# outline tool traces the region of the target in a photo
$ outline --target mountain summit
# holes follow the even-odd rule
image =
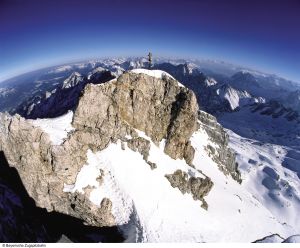
[[[194,93],[163,71],[139,69],[123,73],[118,78],[102,84],[86,84],[75,111],[54,119],[27,120],[17,115],[0,114],[0,147],[10,165],[16,168],[26,189],[37,205],[50,211],[55,211],[81,219],[88,225],[101,227],[117,226],[124,238],[130,242],[146,242],[195,241],[199,242],[220,241],[253,241],[268,235],[272,226],[272,231],[284,236],[292,233],[290,227],[281,225],[267,209],[240,185],[241,181],[234,154],[228,147],[228,136],[214,117],[200,110]],[[254,220],[259,220],[260,226]]]

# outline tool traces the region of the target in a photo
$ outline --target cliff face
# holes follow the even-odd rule
[[[86,136],[77,139],[98,135],[98,137],[90,137],[86,140],[92,140],[92,142],[87,141],[91,147],[101,150],[106,147],[111,140],[122,139],[128,134],[130,134],[136,129],[144,132],[154,143],[158,144],[162,139],[166,139],[165,153],[174,159],[184,159],[191,164],[193,157],[193,149],[188,140],[197,128],[197,116],[198,106],[195,96],[192,91],[180,86],[172,78],[159,79],[142,74],[125,73],[119,77],[117,81],[106,84],[101,87],[89,85],[85,88],[84,92],[74,116],[73,125],[77,130],[82,130],[76,134]]]
[[[195,150],[190,141],[191,136],[202,126],[213,140],[220,147],[215,150],[208,148],[224,172],[231,175],[234,179],[239,179],[234,160],[234,156],[227,147],[227,141],[223,130],[210,115],[203,112],[199,113],[196,98],[192,91],[179,85],[175,80],[168,76],[157,78],[147,75],[127,72],[116,79],[104,84],[98,85],[89,84],[85,88],[73,117],[72,124],[74,130],[68,133],[68,137],[60,144],[54,144],[47,133],[30,121],[18,116],[0,115],[0,149],[4,154],[10,165],[16,168],[28,193],[35,201],[37,205],[51,211],[61,212],[84,220],[88,225],[103,226],[111,226],[116,225],[115,217],[112,212],[112,200],[108,197],[104,197],[98,205],[93,203],[88,196],[93,188],[88,186],[83,189],[84,193],[76,191],[68,193],[65,189],[66,185],[74,185],[79,172],[86,163],[88,150],[95,152],[104,151],[110,144],[121,142],[123,149],[126,146],[133,151],[140,153],[154,171],[157,165],[148,157],[152,143],[158,146],[164,141],[164,153],[174,160],[183,160],[192,169]],[[195,200],[199,200],[207,207],[203,197],[207,195],[213,186],[211,179],[202,173],[201,177],[192,177],[188,180],[184,179],[177,181],[177,176],[179,172],[172,175],[165,175],[171,186],[179,188],[182,193],[192,193]],[[100,186],[104,179],[100,176],[96,179]],[[151,139],[143,137],[142,132]],[[183,177],[187,176],[186,172],[182,172]],[[99,175],[106,174],[100,170]]]
[[[238,170],[238,165],[235,160],[235,156],[231,149],[228,146],[229,137],[222,127],[217,121],[215,117],[203,111],[199,111],[198,117],[200,122],[200,127],[204,129],[208,133],[210,140],[214,143],[219,145],[216,147],[212,147],[211,145],[207,145],[207,151],[215,162],[216,162],[219,168],[225,175],[229,175],[238,182],[241,183],[241,176]]]

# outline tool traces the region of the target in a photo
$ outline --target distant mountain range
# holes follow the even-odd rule
[[[298,242],[300,227],[297,217],[300,207],[300,84],[275,76],[216,61],[206,61],[156,58],[150,71],[146,58],[113,58],[62,65],[31,72],[0,83],[0,109],[1,113],[0,138],[0,147],[7,159],[7,164],[16,168],[28,192],[41,207],[83,220],[91,226],[119,227],[114,233],[119,238],[133,242],[178,241],[195,241],[202,242],[217,241]],[[2,197],[9,207],[1,209],[9,216],[20,207],[22,216],[27,214],[20,203],[17,208],[11,200],[17,192],[13,192],[8,196]],[[23,227],[28,219],[17,219],[11,216],[11,229],[15,230],[18,222]],[[44,228],[37,237],[33,234],[32,239],[53,240]],[[25,233],[35,232],[41,222],[36,225],[29,225]],[[11,190],[5,179],[3,185],[0,175],[0,187]],[[76,241],[71,234],[65,236]]]
[[[261,103],[272,100],[277,101],[285,107],[297,112],[299,111],[300,84],[289,81],[273,75],[263,74],[258,72],[246,70],[229,64],[219,63],[212,61],[198,61],[170,60],[156,59],[153,69],[160,69],[169,73],[190,88],[197,94],[201,108],[210,113],[216,113],[232,111],[243,105],[253,103]],[[136,58],[126,59],[121,58],[119,59],[106,59],[53,67],[25,74],[15,78],[5,81],[0,84],[0,111],[17,112],[24,116],[34,118],[48,115],[40,115],[32,110],[36,104],[40,104],[47,99],[47,103],[49,106],[49,96],[53,94],[63,94],[58,92],[66,87],[62,86],[63,82],[71,84],[69,89],[75,87],[79,93],[87,83],[92,83],[92,81],[103,82],[119,75],[125,71],[137,68],[148,67],[147,60],[143,58]],[[64,82],[66,81],[77,80],[71,76],[76,74],[80,77],[82,77],[81,84],[72,85],[72,82]],[[67,106],[63,113],[72,108]],[[100,76],[104,78],[96,80]],[[75,93],[74,98],[79,97]],[[206,68],[210,66],[209,70]]]

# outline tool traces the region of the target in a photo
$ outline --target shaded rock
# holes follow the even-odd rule
[[[96,146],[100,150],[106,147],[111,140],[116,140],[123,137],[128,133],[132,133],[132,129],[137,129],[144,132],[153,142],[157,144],[164,138],[166,139],[165,153],[175,159],[186,159],[190,164],[193,158],[193,154],[189,140],[193,132],[197,130],[197,117],[198,107],[196,99],[193,92],[184,87],[180,87],[174,79],[168,77],[163,79],[154,78],[143,74],[124,73],[117,80],[100,86],[88,85],[85,89],[74,116],[73,126],[82,132],[77,134],[81,136],[88,136],[88,140],[97,140],[96,145],[94,141],[92,146]],[[101,135],[101,139],[93,138],[96,132]]]
[[[64,235],[63,234],[57,242],[58,243],[73,243],[69,238]]]
[[[147,162],[150,166],[150,167],[152,170],[157,168],[157,167],[156,163],[150,162],[152,161],[147,161]]]
[[[0,242],[11,242],[9,243],[19,242],[34,243],[57,242],[64,233],[68,238],[74,242],[121,242],[125,240],[117,227],[104,227],[102,228],[84,225],[81,219],[76,218],[56,212],[47,212],[45,209],[36,207],[34,200],[30,198],[24,186],[16,169],[9,166],[3,152],[0,152],[0,238]]]
[[[228,142],[229,138],[227,134],[222,127],[217,121],[215,117],[203,111],[199,111],[199,115],[198,115],[200,122],[200,126],[208,133],[210,140],[218,146],[213,147],[209,145],[207,146],[207,150],[209,154],[212,158],[218,165],[220,170],[225,174],[231,175],[231,177],[240,183],[241,181],[241,176],[236,163],[235,159],[235,155],[232,150],[228,146]]]
[[[134,151],[138,151],[139,153],[143,155],[143,159],[147,161],[148,159],[150,148],[150,142],[147,140],[141,137],[137,137],[139,138],[135,138],[128,140],[127,145],[130,149]]]

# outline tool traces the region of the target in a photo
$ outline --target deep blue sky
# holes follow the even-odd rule
[[[250,0],[246,1],[238,0],[184,0],[180,1],[156,0],[141,1],[101,0],[0,0],[0,80],[28,71],[69,61],[79,60],[93,57],[143,55],[151,50],[154,55],[216,59],[250,67],[277,74],[300,82],[300,0],[259,0]]]

